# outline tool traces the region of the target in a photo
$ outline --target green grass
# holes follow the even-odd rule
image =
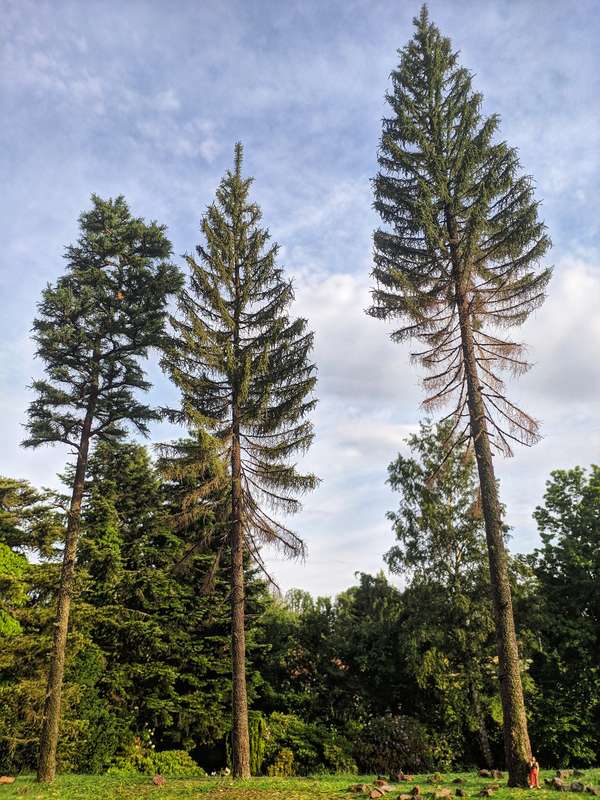
[[[33,776],[19,776],[13,785],[0,785],[0,800],[19,798],[30,800],[143,800],[148,797],[163,800],[187,800],[192,797],[198,800],[348,800],[362,797],[346,792],[351,783],[370,783],[375,776],[324,776],[309,778],[256,778],[246,781],[234,781],[229,778],[170,778],[165,787],[155,787],[148,776],[125,777],[110,775],[93,776],[83,775],[62,775],[52,785],[43,786],[36,783]],[[560,797],[573,800],[577,795],[570,793],[566,796],[552,790],[510,790],[502,785],[494,796],[495,800],[556,800]],[[463,786],[470,798],[477,798],[480,790],[492,781],[476,777],[474,773],[462,773],[458,775],[466,780]],[[600,785],[600,769],[586,770],[585,777],[578,779],[587,784]],[[395,800],[400,793],[408,791],[414,784],[394,785],[394,791],[385,796],[391,800]],[[433,788],[427,784],[426,776],[416,776],[415,780],[425,794]],[[458,774],[446,774],[444,783],[437,785],[454,789],[452,781]],[[554,775],[554,771],[544,771],[541,779]],[[579,795],[580,800],[592,799],[590,795]]]

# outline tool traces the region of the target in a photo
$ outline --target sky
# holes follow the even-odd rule
[[[389,341],[389,327],[363,314],[370,301],[373,229],[377,226],[371,188],[390,72],[398,64],[397,50],[408,42],[419,3],[405,0],[176,0],[89,0],[85,2],[0,0],[0,187],[0,474],[29,479],[37,485],[54,486],[68,454],[62,446],[27,452],[20,447],[31,379],[42,371],[28,336],[42,288],[61,274],[63,248],[77,238],[77,218],[90,204],[90,195],[125,196],[134,214],[166,224],[179,265],[200,240],[199,221],[225,170],[231,166],[235,141],[245,146],[245,171],[255,177],[253,193],[296,289],[295,313],[306,316],[317,337],[314,356],[319,372],[315,444],[301,464],[323,478],[319,489],[307,498],[293,525],[308,544],[306,562],[285,562],[273,552],[266,560],[283,590],[298,586],[316,594],[336,594],[355,582],[355,573],[384,570],[383,554],[394,544],[386,513],[399,502],[386,484],[387,468],[423,416],[419,371],[409,363],[409,349]],[[542,422],[543,442],[496,463],[515,552],[529,552],[539,543],[532,515],[552,469],[598,463],[600,446],[600,116],[599,21],[597,0],[430,0],[430,16],[461,53],[460,62],[474,73],[474,87],[484,95],[484,112],[501,114],[501,136],[518,149],[524,171],[534,177],[542,215],[555,246],[547,259],[555,268],[548,299],[517,334],[528,346],[534,369],[510,387],[510,397]],[[176,393],[152,363],[150,402],[160,406],[176,400]],[[153,427],[149,443],[163,442],[177,433],[164,424]]]

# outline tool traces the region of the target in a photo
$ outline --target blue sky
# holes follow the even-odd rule
[[[0,106],[3,122],[0,134],[1,325],[0,368],[0,472],[51,486],[67,455],[61,448],[30,452],[19,449],[31,377],[39,371],[28,335],[42,287],[62,272],[62,248],[77,236],[77,218],[93,191],[103,196],[125,195],[134,213],[166,223],[177,254],[192,250],[198,240],[198,222],[232,156],[234,142],[244,141],[246,171],[256,177],[254,192],[274,239],[281,244],[281,262],[296,280],[297,312],[308,317],[316,333],[315,358],[319,367],[317,440],[305,463],[324,479],[294,523],[309,545],[306,564],[283,563],[274,555],[269,560],[284,589],[297,585],[319,593],[336,593],[352,583],[355,570],[376,571],[393,540],[384,513],[397,502],[385,484],[386,468],[419,420],[422,394],[406,348],[389,343],[385,326],[363,315],[369,300],[372,231],[376,224],[370,189],[389,73],[397,61],[396,50],[410,38],[419,3],[372,0],[334,2],[228,1],[35,2],[0,0]],[[600,91],[598,6],[595,0],[434,1],[428,4],[433,21],[451,38],[485,98],[485,111],[502,115],[501,135],[519,149],[524,169],[533,176],[554,247],[549,260],[556,268],[547,303],[520,332],[537,367],[511,389],[511,396],[542,421],[543,443],[497,464],[517,552],[529,550],[537,543],[531,512],[540,500],[549,469],[596,462],[600,448],[600,218],[599,209]],[[152,367],[152,401],[161,404],[175,395],[164,378]],[[162,441],[173,432],[157,425],[150,441]]]

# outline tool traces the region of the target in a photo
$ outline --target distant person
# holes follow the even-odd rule
[[[539,764],[533,755],[528,762],[529,775],[528,776],[528,781],[530,788],[536,789],[540,789],[541,787],[539,783]]]

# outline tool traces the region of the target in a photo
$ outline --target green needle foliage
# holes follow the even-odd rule
[[[136,392],[149,390],[140,361],[146,358],[149,349],[161,344],[167,298],[178,289],[180,278],[177,269],[167,261],[172,250],[163,226],[132,217],[123,197],[105,201],[93,195],[93,208],[80,216],[81,235],[77,243],[66,248],[67,271],[57,282],[44,290],[38,316],[33,323],[33,337],[37,347],[36,355],[43,361],[47,378],[33,381],[32,387],[37,396],[29,408],[27,427],[30,436],[23,443],[27,448],[60,442],[79,449],[89,411],[93,413],[93,423],[85,434],[111,441],[121,438],[126,433],[126,424],[131,424],[146,435],[149,423],[158,418],[158,413],[136,399]]]
[[[511,440],[531,445],[538,438],[537,423],[506,399],[501,371],[519,375],[528,369],[523,345],[499,336],[498,330],[520,325],[543,301],[551,270],[536,267],[551,245],[542,222],[538,220],[538,203],[534,200],[532,178],[521,174],[517,151],[496,138],[499,116],[481,117],[482,95],[472,90],[472,74],[460,66],[450,43],[429,20],[424,6],[412,41],[402,50],[399,68],[392,73],[393,91],[387,98],[394,115],[384,120],[378,161],[381,169],[374,182],[375,206],[387,227],[375,232],[374,304],[368,312],[379,319],[404,319],[407,323],[391,335],[395,342],[415,338],[426,346],[412,358],[432,373],[425,378],[426,408],[454,402],[452,435],[460,427],[457,445],[472,435],[468,405],[467,368],[459,312],[463,307],[469,327],[490,441],[496,450],[511,455]]]
[[[314,408],[315,367],[308,358],[314,342],[305,319],[290,319],[287,311],[294,298],[293,287],[276,264],[277,244],[269,244],[269,231],[260,227],[261,211],[248,197],[252,179],[241,177],[242,145],[236,144],[234,170],[226,173],[201,224],[206,243],[197,247],[197,258],[187,257],[190,274],[189,288],[181,293],[178,318],[172,318],[173,341],[162,363],[182,393],[181,411],[173,416],[192,429],[207,429],[215,438],[220,455],[226,465],[231,502],[229,529],[232,565],[233,751],[234,775],[242,777],[249,775],[249,756],[245,668],[243,561],[248,552],[264,570],[260,549],[262,543],[274,544],[291,556],[301,556],[304,548],[300,538],[273,515],[277,512],[292,514],[301,508],[296,496],[317,486],[317,477],[300,473],[291,459],[310,446],[314,433],[307,414]]]
[[[32,332],[38,356],[44,363],[46,377],[32,383],[36,396],[29,408],[25,447],[62,443],[73,449],[76,459],[58,601],[57,618],[40,746],[39,780],[50,781],[54,779],[66,641],[86,469],[90,444],[97,439],[113,443],[123,437],[129,424],[145,435],[150,421],[158,418],[158,414],[138,399],[138,393],[150,388],[140,362],[147,357],[149,348],[161,346],[168,298],[180,287],[180,272],[167,261],[172,250],[163,226],[132,217],[123,197],[105,201],[92,195],[92,209],[80,215],[80,240],[66,249],[67,272],[44,291]]]
[[[56,546],[64,536],[62,511],[57,507],[57,500],[51,492],[38,490],[26,481],[9,478],[0,476],[0,542],[23,554],[35,550],[42,558],[52,558],[56,552]]]
[[[112,699],[116,712],[125,717],[133,711],[138,732],[145,725],[154,731],[157,747],[191,748],[224,736],[231,680],[227,663],[228,641],[227,581],[219,575],[210,593],[197,591],[213,569],[213,555],[208,545],[190,551],[190,542],[208,540],[211,521],[207,516],[180,532],[171,525],[183,489],[176,480],[165,485],[143,446],[123,442],[116,446],[99,445],[90,461],[88,486],[83,515],[83,531],[77,564],[86,574],[80,598],[85,605],[79,612],[91,620],[91,636],[107,659],[106,673],[102,679],[102,692]]]
[[[427,409],[452,401],[446,450],[473,442],[477,462],[485,522],[496,626],[505,732],[505,750],[511,785],[526,785],[526,763],[531,753],[528,737],[500,505],[492,458],[494,450],[509,455],[513,441],[530,445],[539,438],[537,423],[507,398],[502,372],[519,374],[528,369],[523,345],[505,337],[501,330],[519,325],[542,303],[551,272],[537,267],[550,245],[533,196],[532,178],[522,175],[516,151],[497,139],[498,116],[481,117],[482,96],[472,90],[472,75],[460,65],[450,43],[429,20],[424,6],[412,41],[400,52],[400,64],[392,74],[393,91],[386,97],[394,113],[384,121],[378,161],[381,169],[374,181],[375,207],[386,226],[375,233],[373,305],[368,313],[382,320],[403,319],[403,325],[391,335],[394,340],[418,339],[422,346],[412,357],[430,373],[424,379]]]

